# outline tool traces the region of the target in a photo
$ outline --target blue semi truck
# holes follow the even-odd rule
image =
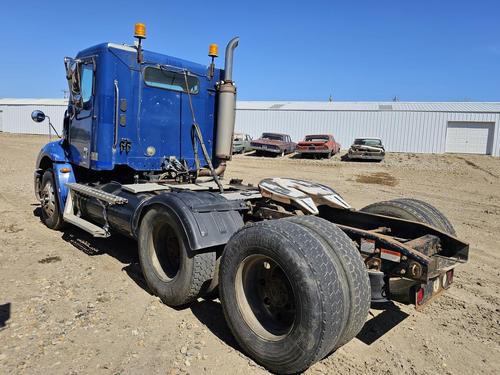
[[[289,178],[267,178],[254,187],[239,180],[224,181],[223,174],[231,158],[235,116],[236,88],[232,77],[233,55],[240,39],[233,38],[226,47],[224,70],[216,67],[217,45],[209,46],[209,64],[199,64],[142,49],[146,26],[137,23],[135,30],[136,41],[132,45],[105,43],[82,50],[76,57],[64,59],[70,95],[61,138],[44,146],[38,156],[34,178],[35,193],[41,204],[41,220],[48,227],[59,231],[71,224],[100,238],[118,233],[137,240],[141,268],[150,290],[169,306],[183,306],[201,298],[220,298],[227,323],[242,349],[257,362],[276,373],[295,373],[306,369],[355,337],[364,325],[371,303],[385,302],[402,297],[419,308],[451,286],[455,266],[468,259],[468,244],[458,239],[452,225],[442,213],[427,203],[412,198],[378,202],[356,211],[334,190],[321,184]],[[35,122],[45,122],[46,116],[40,111],[34,111],[32,117]]]

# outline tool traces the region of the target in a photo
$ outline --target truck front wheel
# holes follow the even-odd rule
[[[210,281],[214,275],[216,256],[215,252],[197,253],[191,251],[182,226],[178,224],[173,213],[166,207],[158,206],[150,209],[144,216],[141,222],[138,239],[139,258],[144,277],[152,293],[160,297],[163,302],[170,306],[179,306],[191,302],[199,296],[200,292]]]
[[[53,169],[47,169],[43,174],[39,193],[41,206],[41,220],[48,228],[56,230],[61,229],[64,224],[61,207],[59,205],[59,201],[57,198],[57,192]]]

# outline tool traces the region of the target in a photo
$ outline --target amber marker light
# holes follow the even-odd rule
[[[210,44],[209,47],[209,51],[208,55],[213,58],[218,57],[218,45],[216,44]]]
[[[146,37],[146,25],[143,23],[136,23],[134,29],[134,37],[140,39],[145,39]]]

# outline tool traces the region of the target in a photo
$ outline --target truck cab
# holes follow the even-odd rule
[[[161,171],[170,156],[184,162],[191,170],[195,165],[190,133],[193,121],[186,86],[187,82],[195,117],[204,136],[209,154],[213,156],[213,148],[216,110],[215,106],[216,84],[221,78],[221,70],[215,68],[212,75],[207,75],[207,66],[144,50],[142,63],[137,62],[137,49],[130,46],[111,43],[102,43],[79,52],[75,59],[65,58],[65,64],[71,95],[67,113],[65,136],[69,160],[72,165],[97,171],[110,171],[122,165],[135,171]]]
[[[66,74],[70,90],[70,98],[65,118],[63,141],[47,145],[41,156],[50,156],[48,149],[58,148],[68,162],[77,169],[100,171],[111,171],[123,165],[136,172],[159,171],[165,167],[169,158],[174,157],[192,169],[195,162],[191,138],[191,127],[193,119],[186,89],[187,80],[194,114],[204,138],[208,153],[213,157],[216,126],[216,83],[221,80],[221,69],[214,69],[213,74],[207,75],[207,66],[157,53],[143,51],[144,63],[137,62],[137,49],[128,45],[104,43],[83,50],[74,58],[65,58]]]

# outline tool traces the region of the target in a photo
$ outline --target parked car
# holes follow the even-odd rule
[[[234,133],[233,138],[233,146],[232,153],[235,154],[243,153],[248,152],[252,150],[251,143],[252,139],[250,135],[242,133]]]
[[[347,155],[347,159],[364,159],[369,160],[380,161],[384,159],[385,155],[385,149],[380,138],[366,137],[362,137],[360,138],[356,138],[350,148]]]
[[[339,152],[341,145],[335,141],[333,135],[323,134],[318,135],[306,135],[303,141],[299,142],[296,148],[296,152],[302,156],[310,155],[330,158],[333,154],[334,155]]]
[[[296,148],[296,143],[292,142],[291,138],[288,134],[270,133],[263,133],[260,138],[251,142],[251,147],[256,150],[256,154],[268,154],[279,155],[283,156],[286,154],[294,152]]]

